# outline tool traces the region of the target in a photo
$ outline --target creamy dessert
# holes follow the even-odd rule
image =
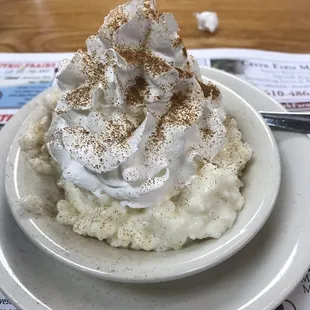
[[[63,194],[54,210],[58,223],[71,226],[76,233],[105,240],[115,247],[127,247],[135,249],[163,251],[169,249],[179,249],[190,240],[219,237],[234,224],[238,212],[243,208],[244,200],[240,192],[242,171],[251,157],[251,147],[241,141],[241,134],[234,119],[226,115],[221,103],[222,99],[219,89],[210,82],[203,82],[195,59],[189,55],[178,33],[178,26],[172,15],[159,13],[153,1],[133,0],[110,11],[98,33],[86,39],[87,52],[78,51],[71,60],[63,60],[56,77],[58,86],[46,100],[50,112],[40,123],[32,125],[21,141],[21,146],[34,169],[40,173],[56,175],[57,183]],[[44,210],[44,203],[32,203],[32,209]],[[49,211],[53,212],[53,206],[46,202]]]

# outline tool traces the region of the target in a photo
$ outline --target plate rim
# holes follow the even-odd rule
[[[12,293],[17,289],[25,295],[25,291],[21,289],[21,288],[12,277],[12,274],[10,274],[4,265],[1,258],[0,270],[1,274],[11,281],[13,280],[14,287],[8,283],[7,287],[4,285],[5,281],[1,281],[0,286],[1,291],[5,294],[12,303],[20,309],[26,310],[27,309],[25,305],[27,303],[29,304],[32,299],[31,294],[26,294],[28,301],[23,300],[22,302],[17,300]],[[264,309],[272,309],[280,303],[281,303],[284,298],[290,294],[299,283],[302,276],[307,272],[309,266],[309,262],[303,272],[300,272],[298,279],[289,285],[283,293],[282,297],[279,296],[276,301],[273,298],[273,302],[267,307]],[[236,80],[244,84],[244,83],[265,95],[270,100],[274,103],[282,110],[284,110],[282,106],[264,93],[250,84],[245,81],[234,76],[226,73],[222,71],[210,68],[204,68],[209,71],[220,74],[224,74],[235,80]],[[11,124],[12,124],[19,118],[20,112],[26,109],[24,106],[12,119]],[[0,135],[6,137],[1,133],[10,133],[10,125],[6,128],[2,129]],[[36,309],[46,309],[42,303],[38,303]],[[2,249],[2,242],[0,239],[0,252]],[[5,197],[1,197],[1,199],[5,199]],[[309,255],[309,260],[310,262],[310,252]]]

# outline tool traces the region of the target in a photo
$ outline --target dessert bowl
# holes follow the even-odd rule
[[[242,178],[243,183],[242,194],[245,198],[245,204],[233,227],[226,232],[218,239],[206,239],[192,242],[180,250],[160,252],[135,251],[121,248],[113,248],[105,242],[86,237],[82,237],[74,233],[70,227],[61,225],[51,216],[36,215],[27,211],[21,205],[21,197],[32,195],[52,201],[56,192],[54,181],[35,172],[27,162],[25,157],[19,146],[19,141],[22,135],[32,123],[40,120],[48,113],[42,103],[53,90],[50,89],[39,95],[27,104],[32,105],[32,112],[22,125],[13,142],[9,153],[6,169],[6,187],[7,195],[13,216],[26,235],[39,247],[67,265],[92,275],[110,280],[122,282],[156,282],[172,280],[191,275],[210,268],[228,258],[239,250],[252,239],[264,224],[271,212],[277,196],[280,183],[280,161],[277,146],[270,130],[260,115],[253,109],[251,105],[231,90],[219,83],[213,82],[217,85],[223,95],[223,105],[228,115],[236,119],[244,141],[248,143],[253,150],[253,156],[246,169]],[[209,69],[201,68],[202,76],[205,82],[209,81],[207,77]]]

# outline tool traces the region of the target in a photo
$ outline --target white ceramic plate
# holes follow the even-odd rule
[[[225,108],[230,115],[236,118],[244,139],[253,149],[253,158],[248,166],[243,179],[245,185],[242,191],[246,202],[244,208],[240,213],[234,226],[219,239],[211,239],[193,243],[178,251],[154,252],[135,251],[124,249],[113,248],[106,243],[92,238],[84,238],[74,233],[70,227],[61,225],[53,219],[46,216],[36,216],[28,212],[24,212],[20,204],[20,198],[29,195],[35,195],[50,200],[56,191],[55,181],[48,181],[47,177],[36,173],[27,163],[19,145],[20,136],[26,132],[31,122],[39,121],[46,115],[47,111],[42,105],[34,110],[21,127],[14,140],[9,153],[6,174],[6,185],[8,198],[13,215],[18,224],[30,239],[41,248],[70,266],[95,276],[122,282],[155,282],[166,281],[194,274],[218,264],[244,246],[261,228],[269,216],[277,196],[280,183],[280,161],[277,147],[271,132],[262,119],[249,104],[233,92],[222,85],[218,85],[222,93]],[[35,103],[44,100],[42,94],[28,104],[33,107]]]
[[[308,159],[310,152],[310,141],[306,136],[290,133],[275,133],[279,148],[282,162],[282,179],[279,197],[270,218],[259,233],[248,245],[235,255],[221,264],[200,274],[176,281],[152,284],[124,284],[105,281],[91,277],[68,268],[51,258],[32,244],[23,234],[14,221],[5,199],[4,182],[4,165],[10,144],[21,123],[29,112],[29,107],[25,106],[0,133],[1,148],[0,153],[0,177],[1,181],[0,192],[1,205],[0,212],[0,262],[1,288],[19,309],[44,310],[51,309],[55,310],[114,309],[134,310],[157,309],[186,310],[190,309],[201,310],[260,310],[274,309],[292,291],[308,268],[310,260],[310,242],[309,209],[310,193],[309,189],[310,179],[310,167]],[[231,88],[253,104],[254,108],[268,110],[282,110],[275,102],[249,84],[216,70],[206,69],[205,74]]]

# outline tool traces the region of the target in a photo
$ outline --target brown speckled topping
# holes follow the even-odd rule
[[[162,15],[162,13],[159,13],[151,4],[151,0],[145,0],[144,3],[143,11],[145,18],[150,18],[148,19],[159,21],[159,20]]]
[[[85,155],[90,151],[94,154],[99,155],[105,152],[106,150],[104,144],[99,143],[98,139],[95,138],[89,131],[82,127],[76,126],[74,127],[70,127],[64,128],[64,132],[70,134],[71,138],[71,142],[70,149],[72,156],[76,158],[78,160],[82,160]],[[90,148],[91,145],[91,150]]]
[[[192,78],[194,75],[194,74],[188,71],[185,71],[178,68],[175,69],[179,72],[179,77],[183,79],[183,78],[186,79]]]
[[[75,108],[81,107],[85,107],[88,105],[89,105],[91,98],[91,91],[92,87],[89,85],[84,85],[80,87],[73,90],[66,95],[66,101],[71,104],[69,105]]]
[[[162,122],[165,123],[177,124],[181,125],[190,126],[197,121],[197,117],[198,115],[194,105],[191,102],[189,95],[190,89],[186,89],[175,93],[172,97],[170,102],[171,104],[168,110],[162,118]]]
[[[173,42],[173,47],[176,48],[182,45],[183,43],[182,39],[179,37],[177,37]]]
[[[214,133],[213,131],[207,128],[203,129],[201,129],[202,135],[203,133],[203,138],[206,139],[213,137]]]
[[[82,50],[78,50],[77,54],[72,60],[72,65],[77,67],[82,65],[82,70],[83,74],[86,78],[85,83],[79,87],[69,91],[68,93],[64,95],[64,100],[68,106],[74,109],[80,110],[89,107],[91,103],[92,97],[92,93],[96,85],[100,83],[103,85],[106,85],[106,77],[105,73],[108,65],[103,63],[95,57],[93,57]],[[56,107],[56,114],[62,114],[67,110],[60,107]]]
[[[126,62],[132,65],[144,65],[145,69],[149,71],[151,73],[155,75],[158,75],[164,72],[167,72],[172,69],[172,67],[162,59],[152,54],[151,51],[147,50],[139,49],[135,49],[124,47],[119,46],[115,48],[117,49],[116,50],[121,57],[126,60]]]
[[[128,88],[126,98],[126,102],[128,105],[137,107],[145,105],[144,104],[144,97],[147,90],[146,91],[147,85],[147,83],[144,78],[140,77],[137,77],[134,84]]]
[[[107,132],[100,134],[100,137],[102,141],[112,145],[113,143],[118,142],[122,142],[128,139],[132,134],[136,128],[139,124],[131,122],[126,116],[126,114],[120,111],[121,119],[123,121],[117,121],[112,119],[107,121]]]
[[[217,86],[210,82],[207,83],[209,84],[204,84],[203,82],[199,82],[200,85],[203,91],[205,98],[207,98],[211,97],[213,101],[220,97],[221,94],[220,91]]]
[[[112,12],[114,13],[113,16],[108,16],[110,17],[106,25],[107,27],[112,29],[115,31],[119,29],[122,25],[128,22],[128,19],[123,10],[122,7],[118,7]]]
[[[155,144],[152,146],[156,147],[158,143],[165,139],[164,132],[165,127],[167,130],[167,125],[182,126],[189,127],[196,123],[200,115],[200,111],[196,104],[193,103],[194,99],[190,96],[191,94],[189,89],[185,89],[182,91],[176,92],[172,97],[169,104],[169,108],[167,110],[162,116],[157,124],[155,132],[152,134],[152,138]]]

